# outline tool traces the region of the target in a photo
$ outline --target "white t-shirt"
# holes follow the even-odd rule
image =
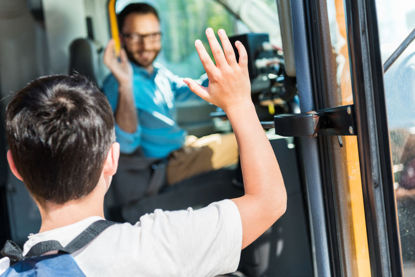
[[[145,214],[134,226],[128,223],[112,225],[102,232],[98,237],[85,247],[74,253],[73,256],[81,270],[88,276],[182,276],[214,276],[236,271],[239,262],[242,242],[242,228],[240,216],[237,206],[230,200],[217,201],[204,208],[196,210],[190,209],[170,212],[168,211],[156,210],[151,214]],[[93,222],[103,218],[99,217],[91,217],[67,226],[36,234],[29,235],[29,239],[24,245],[23,254],[27,253],[31,247],[41,241],[50,240],[58,240],[64,247],[68,243]],[[0,262],[0,275],[8,266],[8,258],[3,258]]]

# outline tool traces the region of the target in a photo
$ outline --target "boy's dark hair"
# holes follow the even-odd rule
[[[71,200],[80,198],[90,193],[98,183],[105,159],[112,144],[115,140],[114,127],[114,121],[110,106],[105,97],[94,84],[84,77],[79,75],[53,75],[39,78],[33,81],[15,95],[6,110],[6,133],[11,153],[17,170],[32,195],[41,203],[45,200],[60,204]]]
[[[130,14],[134,13],[142,15],[145,14],[154,14],[159,21],[160,21],[160,19],[157,10],[152,6],[146,3],[134,3],[127,5],[117,16],[117,20],[119,28],[121,32],[125,21],[125,18]]]

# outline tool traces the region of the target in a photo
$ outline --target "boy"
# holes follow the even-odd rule
[[[235,271],[239,262],[240,251],[254,241],[280,217],[284,214],[286,207],[286,192],[276,158],[257,117],[250,95],[250,83],[248,75],[246,50],[240,42],[235,43],[240,56],[239,63],[224,30],[218,32],[223,48],[219,44],[212,29],[208,28],[206,33],[216,64],[211,59],[200,41],[196,41],[195,45],[210,82],[207,89],[188,79],[184,80],[192,91],[205,100],[222,108],[231,122],[239,145],[245,190],[245,195],[239,198],[217,202],[199,210],[188,210],[169,212],[158,210],[141,218],[135,225],[126,224],[116,224],[109,227],[88,244],[72,254],[80,269],[88,276],[214,276]],[[7,108],[6,117],[6,130],[10,147],[7,156],[12,173],[25,183],[40,210],[42,222],[39,234],[30,235],[22,250],[24,255],[37,243],[47,240],[55,240],[65,246],[92,223],[104,218],[103,207],[104,196],[116,171],[119,154],[119,146],[114,137],[114,122],[111,109],[103,94],[87,80],[78,76],[48,76],[34,81],[17,93]],[[8,257],[0,260],[0,272],[8,267]]]

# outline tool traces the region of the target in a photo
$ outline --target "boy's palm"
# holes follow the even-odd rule
[[[223,50],[216,38],[213,30],[209,28],[206,33],[216,64],[214,64],[200,40],[195,41],[195,45],[200,58],[208,76],[209,84],[207,88],[199,85],[194,81],[190,79],[185,79],[191,90],[205,100],[223,109],[225,112],[235,106],[251,103],[249,74],[247,66],[247,53],[243,45],[239,41],[235,44],[239,53],[239,62],[237,62],[233,48],[224,30],[219,30],[218,33],[223,46]]]

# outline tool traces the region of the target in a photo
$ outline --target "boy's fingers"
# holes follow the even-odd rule
[[[213,56],[218,67],[222,66],[227,64],[227,62],[221,47],[216,37],[212,28],[208,28],[206,31],[206,35],[212,52]]]
[[[226,34],[225,30],[221,29],[218,32],[218,34],[220,38],[222,44],[226,59],[230,65],[232,65],[236,64],[236,58],[234,50],[231,44],[227,35]]]
[[[239,65],[244,68],[247,67],[248,61],[248,57],[247,52],[245,48],[241,42],[236,40],[235,45],[237,47],[239,55]]]
[[[203,99],[209,102],[210,97],[208,92],[207,89],[197,83],[193,80],[188,78],[183,79],[183,80],[194,93]]]
[[[215,65],[211,59],[205,48],[200,40],[196,40],[195,42],[195,46],[201,61],[204,68],[208,76],[213,73],[217,70]]]

